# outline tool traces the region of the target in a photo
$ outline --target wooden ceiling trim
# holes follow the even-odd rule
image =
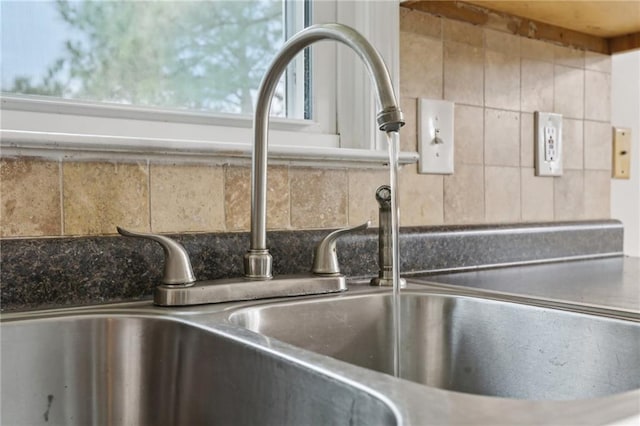
[[[420,0],[416,1],[403,1],[400,6],[451,19],[463,21],[484,27],[512,33],[525,37],[546,41],[600,53],[611,54],[610,43],[607,39],[528,19],[514,16],[475,5],[460,1],[429,1]],[[624,41],[617,41],[615,45],[626,45]]]
[[[460,0],[493,10],[500,11],[515,16],[519,16],[584,33],[604,38],[611,38],[640,31],[640,0],[558,0],[554,1],[544,0]]]
[[[610,53],[612,54],[631,50],[640,49],[640,32],[637,33],[615,37],[608,39]]]

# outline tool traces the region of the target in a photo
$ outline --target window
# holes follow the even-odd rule
[[[283,43],[285,37],[284,24],[285,9],[279,0],[223,1],[88,1],[68,0],[27,2],[21,1],[3,1],[2,20],[2,91],[24,95],[41,95],[59,98],[222,113],[250,114],[258,86],[271,58]],[[275,116],[287,116],[285,85],[283,80],[274,96],[272,111]],[[293,15],[286,29],[293,34],[303,28],[305,22]],[[289,111],[289,116],[302,117],[297,111]],[[305,83],[292,81],[289,87],[295,92],[295,83]]]
[[[83,157],[131,153],[147,157],[151,154],[192,155],[207,154],[221,158],[247,156],[250,150],[252,112],[258,85],[271,59],[287,37],[314,22],[344,22],[375,38],[391,69],[397,77],[397,0],[375,2],[311,0],[126,1],[50,0],[32,2],[2,0],[2,141],[4,153],[71,156],[58,151],[84,152]],[[353,54],[331,43],[318,43],[289,67],[272,102],[272,123],[271,150],[278,156],[289,159],[312,157],[377,158],[381,156],[348,148],[375,149],[374,110],[369,80]],[[395,11],[395,25],[389,25],[389,10]],[[384,20],[385,26],[376,25],[375,15]],[[354,114],[355,102],[364,107]],[[396,38],[387,38],[389,30]]]

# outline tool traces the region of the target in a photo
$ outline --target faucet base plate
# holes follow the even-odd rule
[[[279,277],[264,281],[260,281],[238,278],[216,280],[197,282],[189,287],[182,287],[162,285],[156,287],[154,295],[154,304],[161,306],[184,306],[271,298],[321,294],[347,291],[345,275],[327,276],[318,276],[310,274],[303,274]]]

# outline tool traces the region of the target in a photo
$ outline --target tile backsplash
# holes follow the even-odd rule
[[[445,224],[574,220],[609,218],[611,147],[610,100],[611,57],[603,55],[518,36],[412,10],[401,8],[401,95],[407,123],[401,134],[403,150],[417,150],[415,102],[422,97],[455,101],[455,174],[441,177],[443,195],[442,214],[425,217],[421,224],[406,220],[406,213],[402,213],[403,225],[435,224],[441,217]],[[536,177],[534,173],[533,114],[536,110],[563,114],[564,142],[564,173],[562,177]],[[438,177],[417,175],[412,182],[432,180]],[[440,209],[440,204],[434,203],[431,208]]]
[[[405,166],[400,175],[401,222],[402,226],[595,219],[609,218],[611,148],[610,143],[610,57],[534,40],[401,8],[400,54],[401,58],[400,102],[408,122],[401,132],[402,150],[417,151],[416,98],[446,99],[455,102],[455,175],[419,175],[415,165]],[[54,161],[21,158],[0,160],[1,196],[0,224],[2,237],[72,236],[114,234],[116,225],[142,231],[166,233],[193,232],[244,231],[249,229],[250,177],[249,167],[157,164],[150,162],[131,163]],[[270,229],[331,228],[361,223],[368,219],[378,222],[374,189],[388,180],[387,170],[339,169],[316,169],[307,167],[273,166],[269,173],[268,225]],[[565,140],[563,177],[535,177],[533,166],[533,112],[538,110],[562,113]]]

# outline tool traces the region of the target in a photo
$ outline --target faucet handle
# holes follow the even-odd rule
[[[339,229],[328,234],[315,248],[312,272],[317,275],[339,275],[340,272],[336,248],[336,241],[338,237],[350,232],[366,229],[371,225],[371,221],[367,221],[366,223],[356,226]]]
[[[183,246],[174,240],[161,235],[129,231],[117,226],[118,233],[127,237],[134,237],[148,239],[159,243],[162,247],[165,255],[164,272],[162,283],[169,285],[185,285],[190,284],[196,281],[192,268],[188,254]]]

